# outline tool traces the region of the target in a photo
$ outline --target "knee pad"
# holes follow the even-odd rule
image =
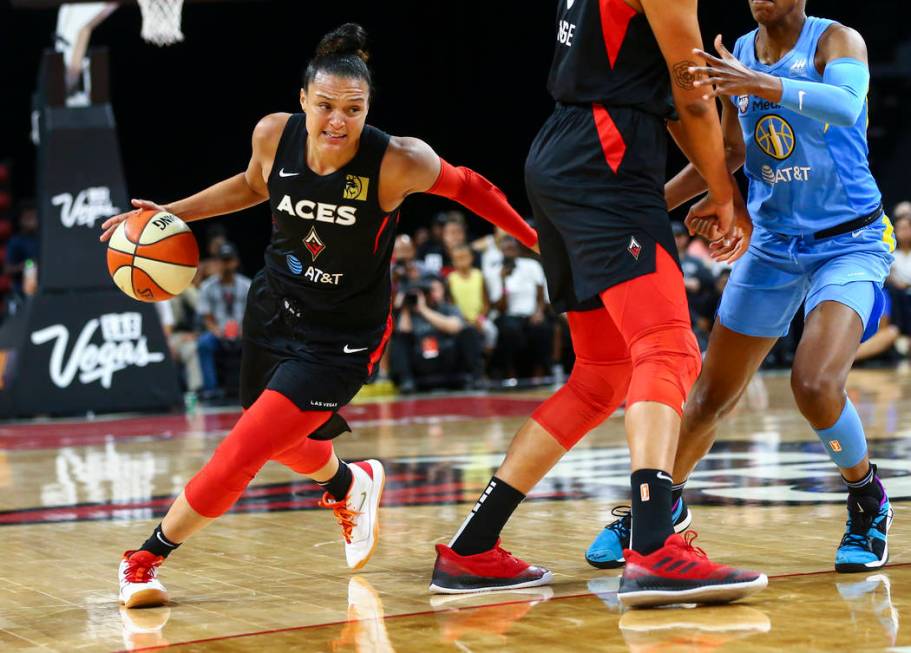
[[[273,457],[274,460],[288,467],[299,474],[309,475],[325,466],[329,461],[334,452],[333,446],[330,440],[320,440],[309,437],[293,447]]]
[[[702,357],[690,324],[671,323],[640,334],[629,343],[633,369],[627,400],[627,407],[641,401],[650,401],[668,405],[682,416],[686,398],[701,369]]]
[[[275,391],[266,390],[244,413],[204,467],[190,480],[185,489],[185,497],[192,508],[201,515],[211,518],[218,517],[233,505],[262,466],[280,451],[294,451],[296,461],[305,453],[325,456],[323,448],[333,449],[330,442],[313,440],[313,451],[298,450],[307,436],[328,420],[331,415],[330,411],[302,411],[286,397]]]
[[[607,363],[598,363],[577,359],[572,372],[565,386],[537,408],[531,417],[540,425],[566,450],[571,449],[579,440],[613,413],[626,397],[632,367],[630,359]]]

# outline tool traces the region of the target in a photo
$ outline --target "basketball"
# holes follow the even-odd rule
[[[108,270],[116,285],[125,293],[136,300],[148,302],[162,301],[179,294],[189,286],[195,275],[199,259],[199,250],[195,239],[187,224],[175,215],[162,211],[142,210],[120,223],[109,241],[107,256]]]

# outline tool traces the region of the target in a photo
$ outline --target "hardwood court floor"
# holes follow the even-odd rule
[[[382,513],[382,538],[376,554],[362,573],[352,576],[345,566],[340,533],[330,515],[315,507],[318,490],[275,463],[266,466],[233,511],[176,552],[161,571],[174,603],[163,609],[125,611],[117,603],[116,567],[120,553],[144,540],[175,494],[206,459],[237,415],[230,413],[0,426],[0,651],[109,651],[170,646],[177,651],[804,651],[911,651],[911,635],[901,622],[911,620],[911,534],[905,503],[911,496],[911,376],[902,371],[855,371],[849,385],[897,513],[890,540],[891,565],[877,574],[839,575],[829,571],[846,515],[838,477],[812,432],[795,411],[786,376],[767,376],[753,387],[736,414],[722,425],[720,441],[692,479],[687,491],[701,545],[717,560],[763,570],[773,576],[769,589],[743,604],[710,608],[618,612],[616,597],[618,571],[597,571],[586,564],[581,554],[627,493],[628,471],[621,417],[611,418],[574,450],[521,506],[504,533],[505,547],[555,572],[552,587],[465,597],[430,596],[426,591],[436,543],[451,537],[502,456],[512,434],[545,393],[447,397],[356,404],[345,411],[355,433],[338,441],[338,453],[348,459],[381,457],[389,475]]]

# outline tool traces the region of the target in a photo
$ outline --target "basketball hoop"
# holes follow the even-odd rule
[[[172,45],[183,40],[181,25],[182,7],[185,0],[137,0],[140,7],[143,21],[141,35],[145,41],[160,46]]]

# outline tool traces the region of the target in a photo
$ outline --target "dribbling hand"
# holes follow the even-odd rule
[[[131,203],[135,210],[122,213],[109,218],[102,223],[101,227],[104,231],[100,237],[100,242],[107,242],[112,236],[118,225],[129,217],[143,210],[167,211],[167,209],[160,205],[150,201],[138,199],[132,199]]]

